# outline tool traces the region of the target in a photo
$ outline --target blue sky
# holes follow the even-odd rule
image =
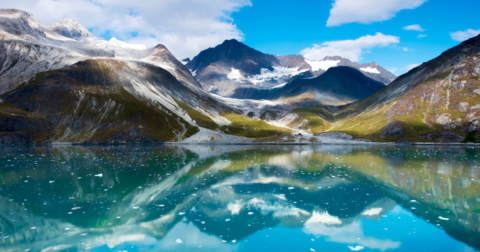
[[[375,61],[382,66],[388,69],[396,69],[396,74],[406,73],[408,65],[421,63],[434,58],[444,51],[460,43],[452,39],[450,33],[470,29],[480,30],[480,1],[474,0],[429,0],[414,9],[400,10],[392,19],[368,24],[351,23],[333,27],[326,27],[333,1],[320,1],[308,0],[298,1],[276,0],[275,2],[264,0],[252,0],[252,6],[243,8],[232,16],[236,25],[244,34],[244,43],[263,52],[278,55],[297,54],[305,48],[328,41],[356,39],[366,35],[373,35],[379,32],[386,35],[399,36],[400,43],[382,47],[376,47],[370,50],[365,50],[361,57],[360,63]],[[404,30],[403,27],[415,24],[420,25],[425,31]],[[423,38],[417,38],[421,34],[427,36]]]
[[[298,1],[274,0],[94,0],[0,0],[0,8],[15,8],[25,10],[31,13],[41,22],[46,25],[51,25],[62,18],[69,18],[77,21],[98,37],[109,39],[113,37],[126,42],[154,46],[162,43],[179,59],[193,57],[206,48],[213,47],[228,39],[235,38],[260,51],[276,55],[301,54],[313,60],[323,59],[326,55],[333,56],[339,55],[361,63],[374,61],[398,75],[406,72],[410,66],[430,60],[446,50],[466,39],[480,33],[480,0],[302,0]],[[417,30],[405,30],[404,26],[418,25]],[[419,34],[427,37],[419,38]]]

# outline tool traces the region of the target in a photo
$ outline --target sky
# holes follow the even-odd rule
[[[480,20],[478,16],[480,1],[476,0],[305,0],[297,1],[283,0],[109,0],[0,0],[0,8],[17,8],[30,12],[41,22],[46,25],[51,25],[61,18],[70,18],[79,22],[95,35],[107,39],[114,37],[124,41],[152,46],[160,43],[166,45],[178,59],[192,58],[204,49],[218,45],[226,39],[236,39],[262,52],[277,55],[300,54],[312,60],[320,60],[327,56],[341,56],[359,63],[375,62],[397,75],[401,75],[413,67],[436,57],[446,50],[473,36],[480,34]]]

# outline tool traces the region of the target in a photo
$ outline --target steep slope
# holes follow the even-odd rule
[[[232,97],[246,99],[252,99],[252,97],[239,97],[237,89],[269,89],[296,80],[316,77],[326,72],[329,68],[337,66],[349,66],[357,69],[373,79],[383,83],[388,84],[397,77],[375,63],[364,64],[360,65],[339,57],[328,57],[321,61],[313,61],[306,59],[302,56],[298,55],[276,56],[262,53],[235,40],[228,40],[214,48],[210,48],[203,51],[192,60],[186,59],[186,66],[193,72],[204,88],[209,92],[228,97]]]
[[[348,106],[336,115],[337,119],[332,130],[344,131],[357,136],[366,137],[378,141],[433,141],[440,142],[479,141],[480,101],[480,36],[476,36],[445,52],[437,58],[423,64],[400,77],[387,87],[372,96]]]
[[[151,48],[140,45],[132,45],[113,38],[109,41],[95,37],[77,22],[69,19],[62,19],[49,28],[41,24],[29,13],[17,10],[0,9],[0,64],[0,94],[8,91],[33,77],[38,73],[45,71],[62,68],[87,59],[99,57],[118,58],[146,62],[163,68],[173,74],[183,85],[201,86],[187,68],[179,61],[162,45]]]
[[[252,99],[261,99],[276,100],[298,105],[305,106],[319,105],[326,106],[335,106],[344,105],[367,97],[375,93],[386,86],[382,83],[374,80],[366,76],[356,69],[348,67],[334,67],[329,69],[323,74],[318,77],[311,79],[306,79],[294,81],[278,88],[264,90],[254,89],[237,89],[233,96],[239,98],[247,96]]]
[[[196,122],[175,102],[180,100],[192,108],[202,107],[206,110],[201,110],[206,118],[218,118],[215,123],[222,124],[222,117],[212,114],[217,107],[221,109],[222,105],[199,89],[191,89],[182,84],[166,70],[152,65],[136,62],[127,62],[114,59],[99,59],[83,61],[68,67],[39,74],[31,81],[0,97],[4,103],[46,119],[54,126],[50,137],[51,141],[70,142],[97,142],[101,143],[110,142],[147,142],[178,141],[190,136],[199,131]],[[39,128],[38,133],[44,132]]]

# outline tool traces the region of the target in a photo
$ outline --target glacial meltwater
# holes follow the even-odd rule
[[[450,147],[349,146],[335,145],[273,146],[265,145],[176,145],[154,147],[136,146],[88,147],[66,146],[36,147],[9,147],[0,149],[0,251],[133,251],[397,251],[475,251],[480,249],[480,149],[471,147]]]

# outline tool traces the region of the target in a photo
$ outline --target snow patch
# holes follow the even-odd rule
[[[305,60],[311,67],[313,72],[320,70],[320,69],[326,71],[330,68],[332,67],[336,67],[340,62],[340,60],[327,60],[317,61],[313,61],[306,59]]]
[[[253,85],[258,85],[262,83],[272,81],[276,81],[281,78],[285,76],[292,77],[303,73],[308,71],[308,69],[303,70],[299,70],[299,68],[273,67],[273,72],[266,68],[262,69],[260,75],[255,75],[246,77],[237,69],[233,68],[232,67],[230,73],[227,74],[227,78],[231,80],[235,80],[237,82],[247,82],[255,84]],[[286,84],[282,84],[275,87],[280,87]]]
[[[380,74],[380,71],[376,68],[371,67],[368,67],[364,68],[360,68],[361,71],[374,74]]]

